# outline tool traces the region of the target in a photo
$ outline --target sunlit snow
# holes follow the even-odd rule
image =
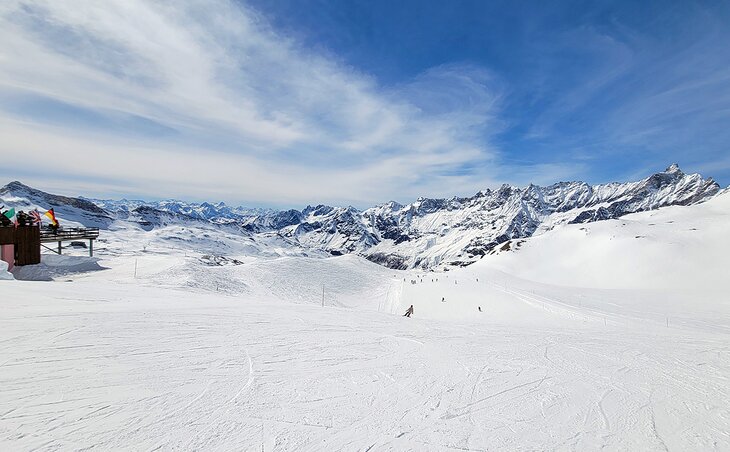
[[[724,193],[701,205],[672,207],[602,222],[562,226],[487,257],[471,266],[446,272],[394,271],[354,256],[306,256],[281,244],[275,236],[264,246],[243,241],[222,229],[172,225],[148,231],[120,221],[102,235],[94,260],[68,248],[69,256],[44,255],[44,265],[19,269],[15,277],[53,281],[3,281],[0,321],[0,448],[4,450],[60,449],[147,450],[419,450],[730,450],[730,306],[725,262],[730,252],[730,194]],[[415,308],[411,319],[402,315],[410,304]]]

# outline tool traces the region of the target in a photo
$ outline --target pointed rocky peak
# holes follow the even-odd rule
[[[652,189],[665,189],[678,183],[685,175],[680,169],[678,164],[674,163],[668,167],[662,172],[654,174],[646,179],[646,186]]]
[[[339,210],[339,211],[337,215],[339,217],[356,217],[360,215],[360,210],[352,206],[347,206],[349,207],[337,209]]]
[[[673,163],[663,171],[666,173],[673,174],[682,175],[684,174],[677,163]]]
[[[18,181],[13,181],[3,186],[5,187],[0,188],[0,194],[23,192],[30,193],[36,192],[36,190]]]
[[[31,188],[17,180],[16,181],[12,181],[4,186],[3,188],[22,188],[29,189]]]
[[[310,214],[317,216],[325,215],[333,211],[334,209],[333,207],[320,204],[315,206],[308,205],[302,212],[305,216]]]
[[[387,207],[394,211],[401,210],[404,206],[401,204],[395,201],[392,201],[392,200],[387,203],[386,204]]]
[[[498,197],[503,199],[509,197],[516,189],[510,185],[506,184],[502,184],[497,192]]]

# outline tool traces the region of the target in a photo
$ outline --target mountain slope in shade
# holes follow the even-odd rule
[[[106,228],[114,221],[114,217],[109,212],[90,201],[85,199],[51,194],[32,188],[17,181],[13,181],[0,189],[0,205],[4,205],[8,208],[13,207],[18,211],[22,210],[27,212],[37,208],[42,212],[52,208],[62,226],[81,226]]]
[[[495,190],[484,190],[471,197],[456,197],[448,199],[420,198],[412,203],[403,205],[393,201],[361,211],[353,207],[309,206],[302,210],[277,211],[228,206],[223,203],[187,203],[180,201],[162,201],[158,202],[91,200],[50,195],[15,182],[0,189],[0,200],[10,206],[57,206],[57,213],[79,223],[108,227],[113,219],[135,223],[147,230],[172,225],[222,225],[249,238],[278,236],[299,248],[336,255],[356,253],[387,267],[403,269],[412,268],[430,269],[469,265],[508,240],[542,234],[561,224],[590,222],[616,218],[632,213],[673,205],[688,205],[703,202],[720,192],[719,184],[698,174],[685,174],[675,163],[664,171],[637,182],[604,184],[592,186],[583,182],[561,182],[545,187],[530,185],[524,188],[504,185]]]

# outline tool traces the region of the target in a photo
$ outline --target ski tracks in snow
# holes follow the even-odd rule
[[[169,301],[162,290],[153,309],[147,300],[130,299],[122,307],[106,302],[86,312],[68,316],[75,306],[69,301],[55,301],[20,319],[0,320],[0,342],[8,356],[0,374],[0,447],[16,449],[84,447],[153,449],[322,450],[481,450],[548,449],[591,450],[600,448],[642,450],[672,445],[689,450],[729,449],[727,379],[730,356],[725,336],[712,333],[701,337],[663,329],[630,330],[581,320],[581,328],[553,327],[522,329],[510,326],[450,323],[344,309],[235,300],[201,300],[178,293]]]

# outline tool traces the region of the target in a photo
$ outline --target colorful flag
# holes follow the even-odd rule
[[[4,214],[8,219],[13,220],[13,217],[15,217],[15,209],[13,208],[11,208],[6,212]]]
[[[53,209],[49,209],[44,215],[50,219],[53,225],[55,225],[58,223],[55,217],[54,211]]]
[[[36,224],[40,225],[42,221],[41,216],[38,210],[36,209],[35,209],[29,213],[32,218],[32,222]]]

